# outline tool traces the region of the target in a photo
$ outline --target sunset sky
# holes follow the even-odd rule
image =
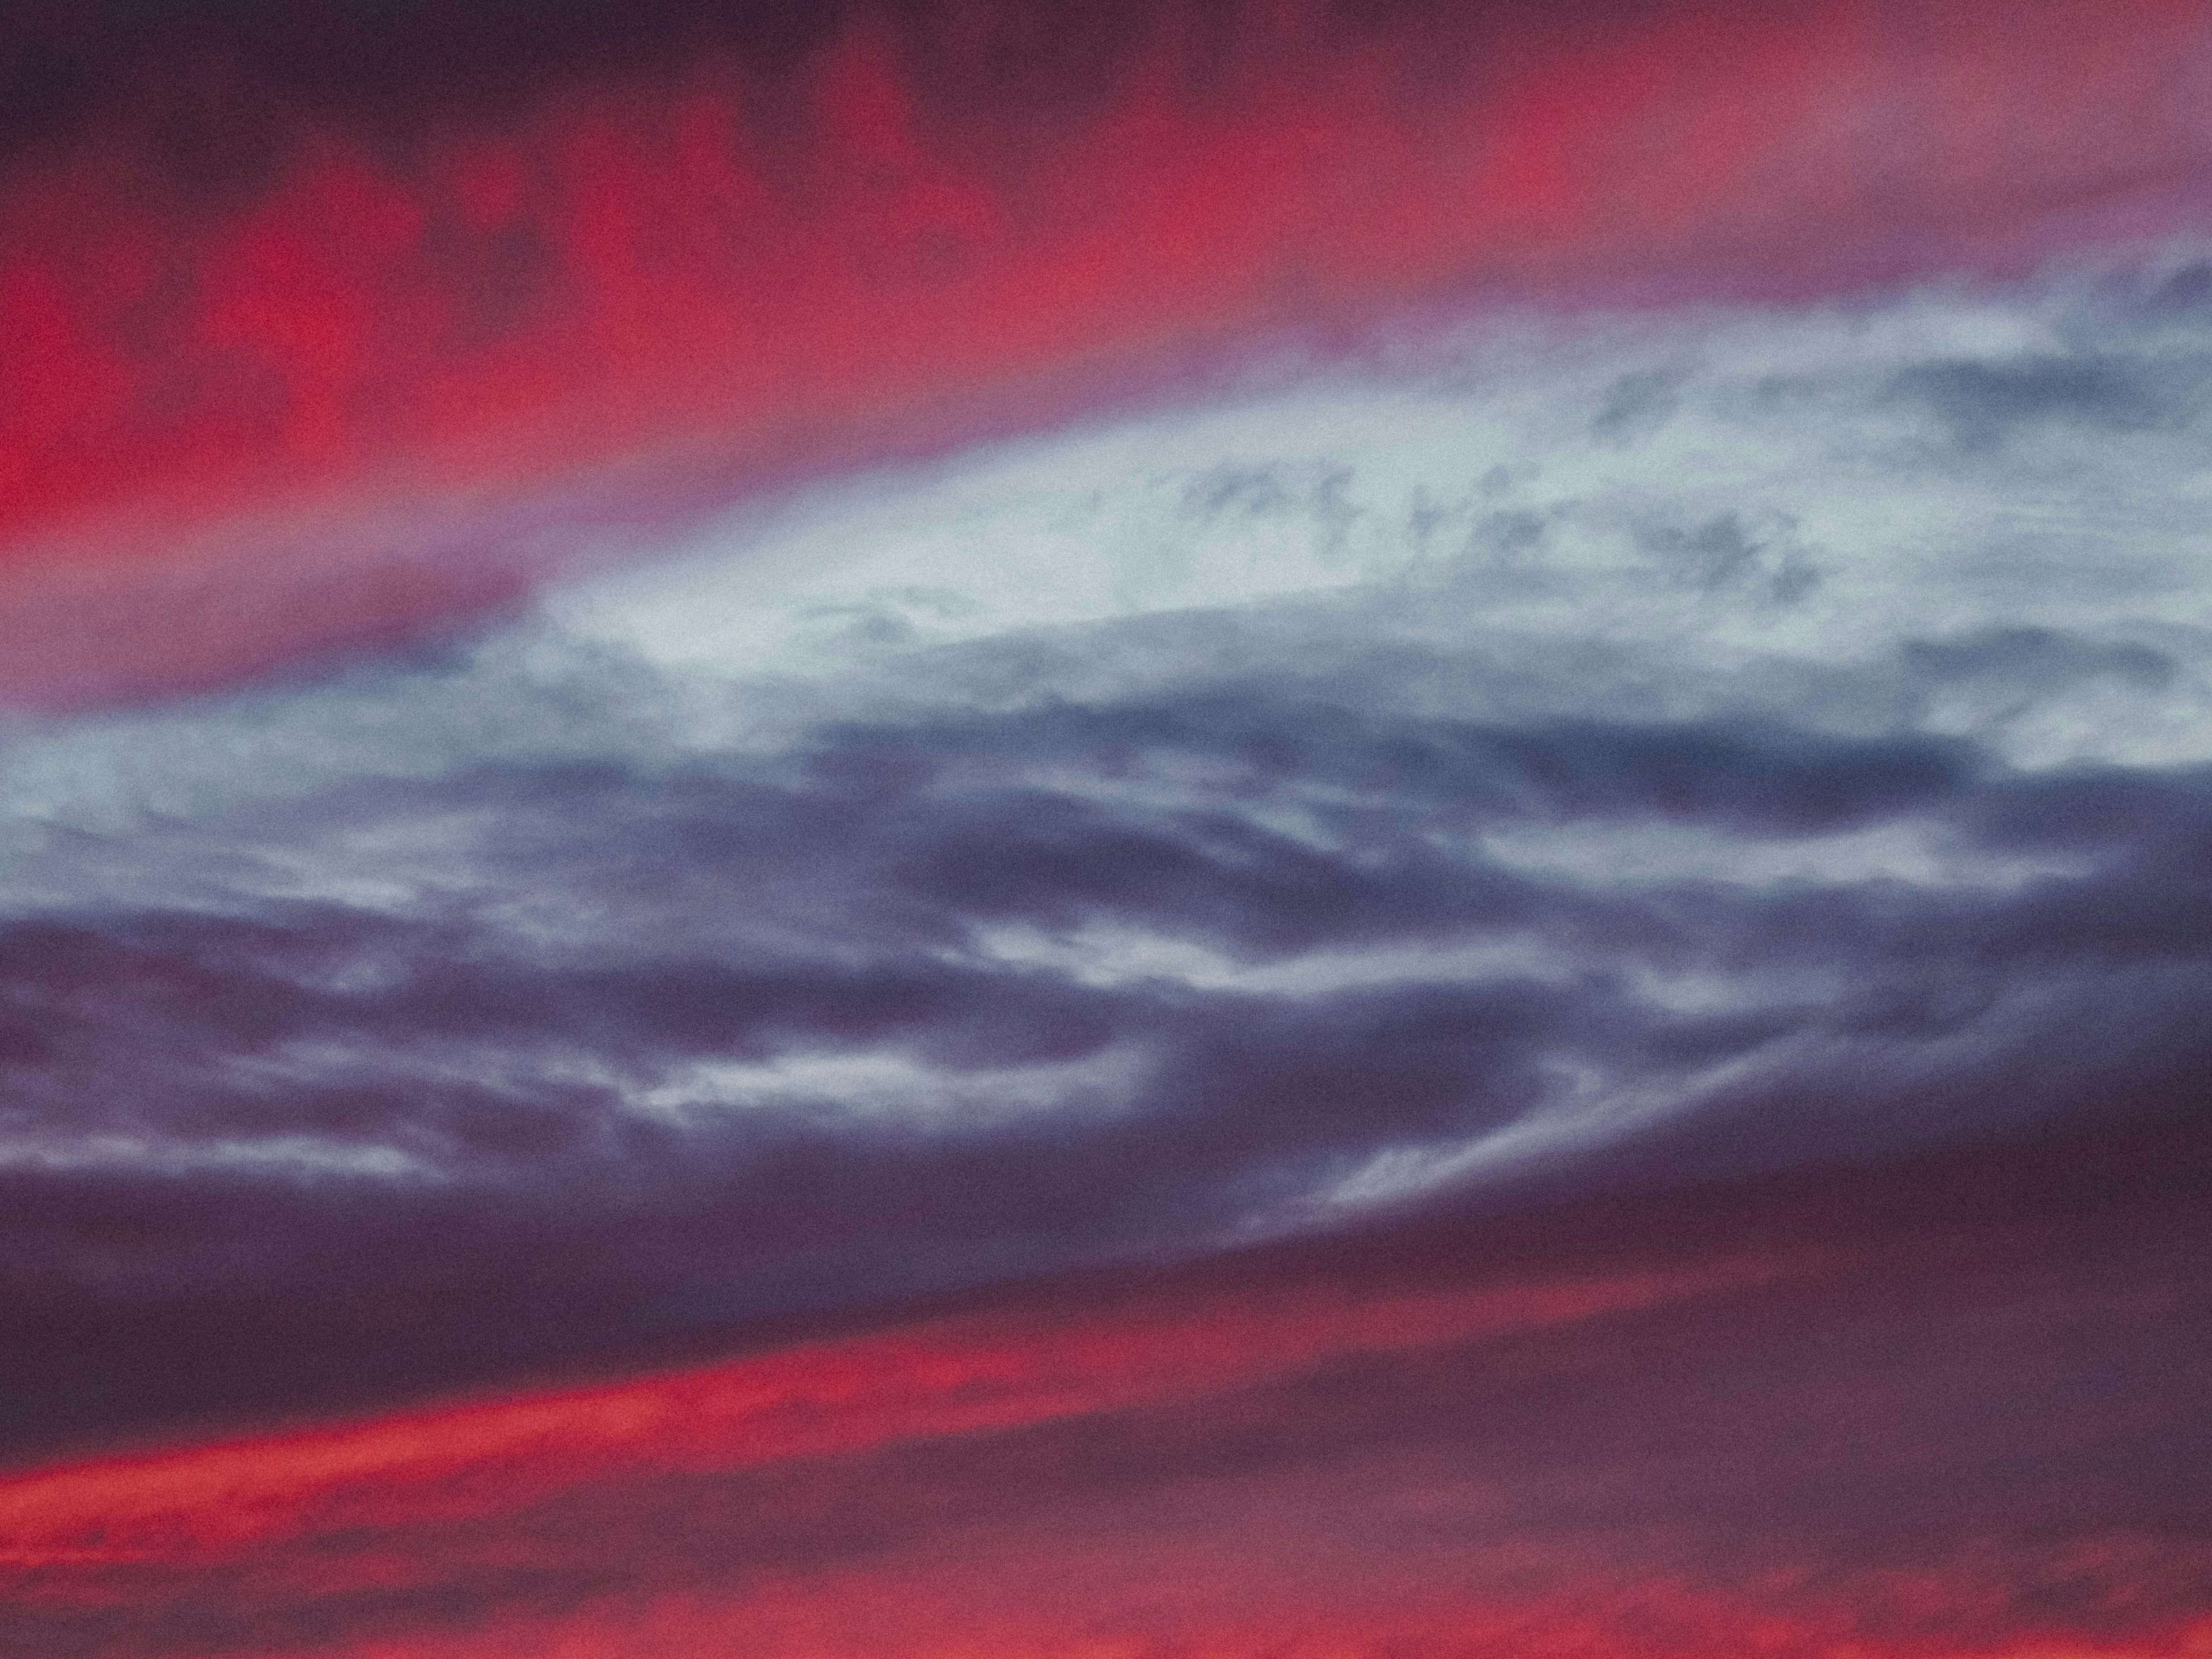
[[[30,0],[0,18],[0,1656],[70,1659],[2212,1659],[2212,4],[1846,3],[653,0]]]

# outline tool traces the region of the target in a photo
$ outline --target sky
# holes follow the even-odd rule
[[[2196,5],[907,8],[73,3],[33,9],[0,37],[0,1648],[43,1659],[2201,1659],[2212,1653],[2212,15]]]

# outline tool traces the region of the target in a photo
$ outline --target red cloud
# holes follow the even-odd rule
[[[461,106],[399,143],[332,118],[255,116],[276,135],[246,181],[189,193],[127,109],[19,163],[0,184],[0,699],[51,703],[210,680],[295,653],[476,610],[538,577],[769,478],[1045,417],[1275,328],[1328,325],[1392,306],[1472,291],[1729,293],[1827,286],[1949,262],[2003,266],[2071,239],[2156,234],[2192,225],[2212,138],[2191,113],[2209,15],[2191,0],[2020,7],[1708,6],[1472,16],[1417,7],[1364,28],[1255,11],[1226,35],[1170,7],[1146,37],[1026,90],[1002,70],[1011,12],[915,32],[859,23],[827,50],[775,68],[702,49],[684,69],[570,77],[491,113]]]
[[[779,1659],[1102,1659],[1567,1656],[1672,1659],[1753,1654],[1801,1659],[2202,1659],[2212,1547],[2185,1513],[2160,1514],[2134,1466],[2146,1443],[2182,1432],[2175,1394],[2127,1355],[2156,1347],[2148,1325],[2191,1316],[2164,1283],[2173,1241],[2154,1228],[2141,1257],[2084,1270],[2080,1244],[2023,1230],[1856,1246],[1677,1246],[1650,1263],[1493,1271],[1451,1251],[1294,1255],[1270,1267],[1222,1261],[1139,1283],[1007,1293],[998,1306],[806,1343],[691,1371],[27,1473],[0,1483],[0,1563],[11,1634],[22,1651],[107,1659],[196,1654],[347,1659],[656,1659],[739,1652]],[[2048,1467],[2015,1492],[2011,1427],[1981,1425],[1958,1390],[1988,1391],[1986,1411],[2039,1413],[2018,1429]]]
[[[1367,1294],[1340,1285],[1298,1285],[1188,1303],[1152,1298],[1074,1314],[984,1315],[798,1348],[720,1366],[596,1389],[414,1414],[349,1427],[64,1468],[0,1484],[0,1535],[18,1569],[140,1561],[211,1565],[286,1538],[493,1514],[609,1476],[726,1471],[949,1436],[989,1432],[1262,1384],[1351,1354],[1434,1347],[1767,1281],[1810,1264],[1751,1258],[1589,1280]]]

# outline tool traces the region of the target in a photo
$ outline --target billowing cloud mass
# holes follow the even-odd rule
[[[0,7],[0,1659],[2212,1659],[2212,20],[2207,0],[24,0]]]
[[[2200,265],[2137,283],[1515,332],[1170,418],[1055,438],[860,485],[730,528],[685,565],[556,595],[511,627],[325,677],[17,732],[5,750],[8,1358],[18,1438],[460,1377],[768,1315],[1103,1260],[1176,1255],[1637,1160],[1714,1175],[1971,1140],[2086,1111],[2115,1121],[2184,1106],[2207,1057],[2203,820],[2212,776],[2201,493],[2209,345]],[[130,1358],[158,1323],[161,1364]]]
[[[1281,362],[1216,402],[848,482],[726,520],[677,563],[545,593],[526,615],[402,653],[155,707],[17,726],[0,749],[0,1377],[15,1454],[754,1348],[708,1370],[0,1483],[22,1616],[39,1654],[1291,1653],[1805,1654],[2202,1652],[2212,1330],[2202,1082],[2212,1057],[2211,267],[2184,259],[2004,289],[1927,288],[1827,307],[1520,319],[1378,343],[1357,368]]]

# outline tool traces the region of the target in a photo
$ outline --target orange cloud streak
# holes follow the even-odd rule
[[[72,1466],[0,1482],[0,1562],[18,1569],[149,1560],[212,1565],[272,1538],[489,1514],[617,1473],[731,1470],[917,1439],[985,1432],[1252,1386],[1348,1355],[1455,1344],[1767,1282],[1811,1263],[1759,1257],[1589,1279],[1364,1297],[1345,1286],[1299,1286],[1195,1304],[1141,1299],[1106,1316],[986,1314],[798,1347],[733,1363],[603,1387],[416,1413],[356,1425]]]
[[[1919,1307],[1911,1284],[1974,1283],[1972,1262],[2033,1259],[2046,1247],[2030,1231],[2006,1241],[1901,1236],[1882,1245],[1700,1248],[1659,1261],[1499,1273],[1464,1256],[1290,1259],[1270,1268],[1216,1263],[1115,1288],[1074,1286],[632,1381],[405,1412],[369,1421],[27,1471],[0,1480],[0,1635],[44,1659],[2204,1659],[2212,1653],[2212,1539],[2182,1517],[2089,1509],[2063,1524],[1978,1510],[1875,1531],[1816,1500],[1832,1467],[1785,1442],[1838,1409],[1846,1441],[1884,1377],[1762,1372],[1761,1336],[1843,1305]],[[1799,1390],[1736,1447],[1668,1429],[1670,1353],[1721,1340],[1708,1383]],[[1679,1477],[1685,1455],[1771,1460],[1774,1493],[1811,1492],[1771,1512]],[[1986,1449],[1866,1448],[1912,1487],[1977,1469]],[[1656,1432],[1580,1448],[1559,1432],[1650,1410]],[[2095,1397],[2042,1425],[2054,1453],[2100,1432]],[[2050,1295],[2028,1274],[2002,1318],[2043,1320]],[[1600,1418],[1549,1413],[1590,1386]]]

